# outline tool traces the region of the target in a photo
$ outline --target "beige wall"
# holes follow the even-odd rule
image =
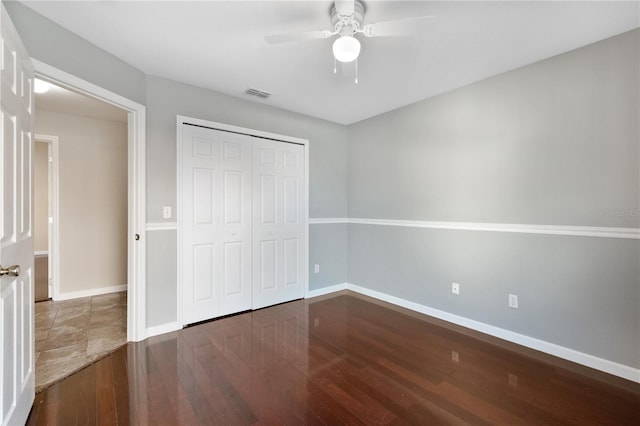
[[[59,136],[59,144],[60,280],[60,294],[70,293],[127,284],[127,124],[45,111],[36,110],[35,133]]]
[[[49,144],[45,142],[40,142],[36,141],[34,144],[34,156],[33,160],[34,174],[34,252],[42,252],[48,250],[48,223],[47,219],[48,215],[48,148]]]

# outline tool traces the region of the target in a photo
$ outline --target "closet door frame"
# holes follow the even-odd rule
[[[292,143],[304,146],[304,211],[302,216],[304,221],[304,241],[303,254],[304,282],[304,293],[307,294],[309,290],[309,228],[308,224],[309,216],[309,140],[290,136],[273,133],[190,117],[178,115],[176,121],[177,145],[177,162],[176,173],[177,199],[175,215],[177,222],[177,314],[178,325],[184,326],[183,303],[183,293],[184,289],[183,276],[183,262],[182,207],[184,203],[182,187],[182,150],[183,146],[182,137],[182,125],[188,125],[200,126],[217,130],[235,133],[287,143]]]

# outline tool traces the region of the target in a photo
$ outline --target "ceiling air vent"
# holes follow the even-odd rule
[[[244,92],[249,95],[254,96],[265,99],[267,98],[271,95],[270,93],[251,88],[248,89]]]

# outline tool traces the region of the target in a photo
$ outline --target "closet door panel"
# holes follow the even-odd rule
[[[182,255],[181,263],[183,324],[188,324],[248,309],[251,305],[251,194],[251,141],[249,137],[195,126],[182,125],[181,207]]]
[[[300,145],[253,138],[253,146],[254,154],[253,167],[254,195],[253,210],[254,274],[252,307],[255,309],[304,297],[304,253],[305,241],[304,202],[304,147]]]

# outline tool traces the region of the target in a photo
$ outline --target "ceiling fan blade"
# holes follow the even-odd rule
[[[334,2],[335,8],[338,14],[342,16],[350,16],[354,14],[355,6],[355,0],[338,0]]]
[[[317,30],[313,31],[298,33],[282,34],[268,35],[264,37],[266,41],[271,44],[277,44],[294,42],[298,42],[317,39],[324,39],[330,37],[332,34],[332,32],[328,30]]]
[[[429,28],[426,24],[428,20],[436,17],[433,15],[425,15],[427,16],[414,17],[388,21],[384,21],[365,25],[361,32],[367,37],[405,36],[421,32]]]

